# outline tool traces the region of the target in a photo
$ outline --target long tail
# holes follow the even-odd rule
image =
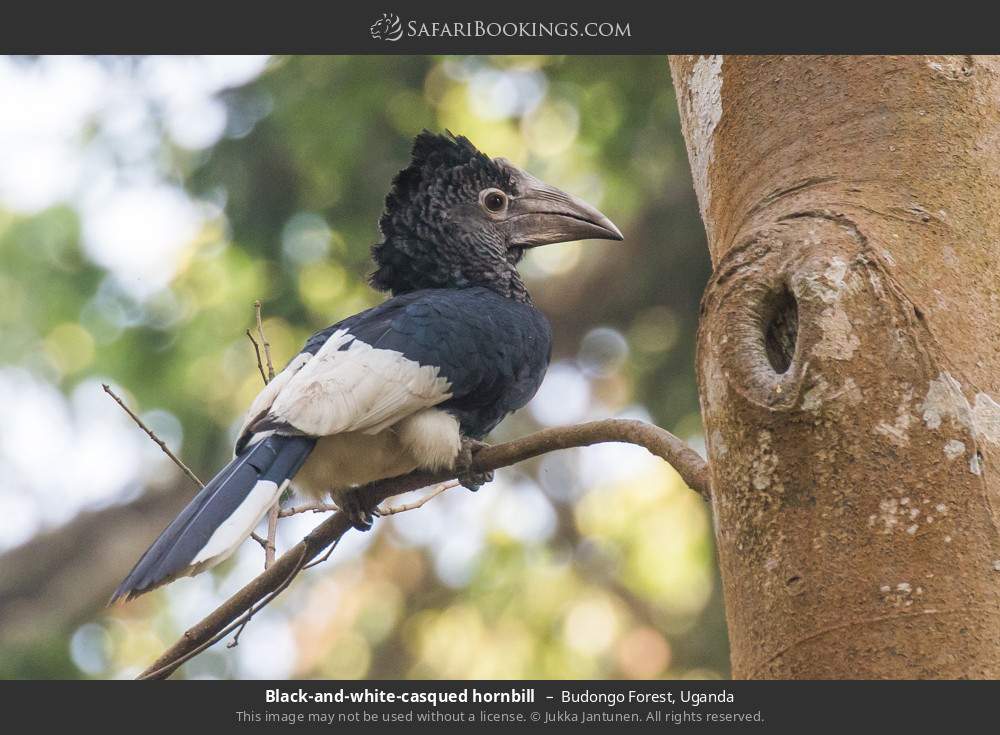
[[[177,578],[196,574],[223,561],[250,535],[309,455],[316,442],[315,438],[271,435],[248,448],[221,471],[200,491],[143,555],[112,596],[111,603],[123,597],[128,600]]]

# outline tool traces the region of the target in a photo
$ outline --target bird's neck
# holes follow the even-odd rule
[[[484,287],[516,302],[532,304],[531,297],[516,267],[517,256],[512,255],[506,260],[485,255],[479,258],[470,256],[476,250],[457,245],[454,249],[439,245],[433,246],[412,238],[388,238],[373,248],[373,258],[377,267],[370,277],[372,287],[398,295],[423,289]]]

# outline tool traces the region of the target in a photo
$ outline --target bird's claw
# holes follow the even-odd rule
[[[356,489],[341,489],[339,490],[331,491],[331,495],[338,508],[346,514],[353,527],[362,532],[370,530],[373,526],[374,518],[379,515],[376,509],[365,507],[360,498]]]
[[[482,485],[492,481],[494,477],[494,471],[480,472],[473,471],[473,457],[480,449],[489,446],[487,443],[473,439],[463,438],[458,456],[456,460],[456,477],[462,486],[473,492],[478,491]]]

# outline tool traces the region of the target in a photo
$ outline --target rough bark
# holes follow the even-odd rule
[[[907,678],[1000,677],[1000,270],[1000,60],[992,57],[689,57],[672,57],[671,68],[714,270],[703,299],[698,349],[700,393],[709,449],[717,539],[731,641],[733,675],[746,678]]]

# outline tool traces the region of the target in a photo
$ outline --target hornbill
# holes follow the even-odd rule
[[[208,483],[148,549],[111,597],[130,599],[177,578],[195,574],[226,559],[248,537],[293,479],[297,490],[321,499],[328,492],[359,528],[371,527],[371,509],[360,508],[353,488],[418,469],[454,470],[461,483],[472,490],[491,477],[471,473],[471,456],[482,440],[505,416],[525,405],[538,390],[550,360],[551,332],[545,316],[535,308],[516,267],[526,249],[551,243],[594,238],[622,240],[621,232],[608,218],[581,200],[545,184],[501,158],[490,159],[464,137],[423,131],[415,138],[410,164],[395,176],[379,224],[383,241],[371,249],[376,268],[369,283],[392,298],[314,334],[288,365],[267,384],[250,406],[235,446],[235,458]]]

